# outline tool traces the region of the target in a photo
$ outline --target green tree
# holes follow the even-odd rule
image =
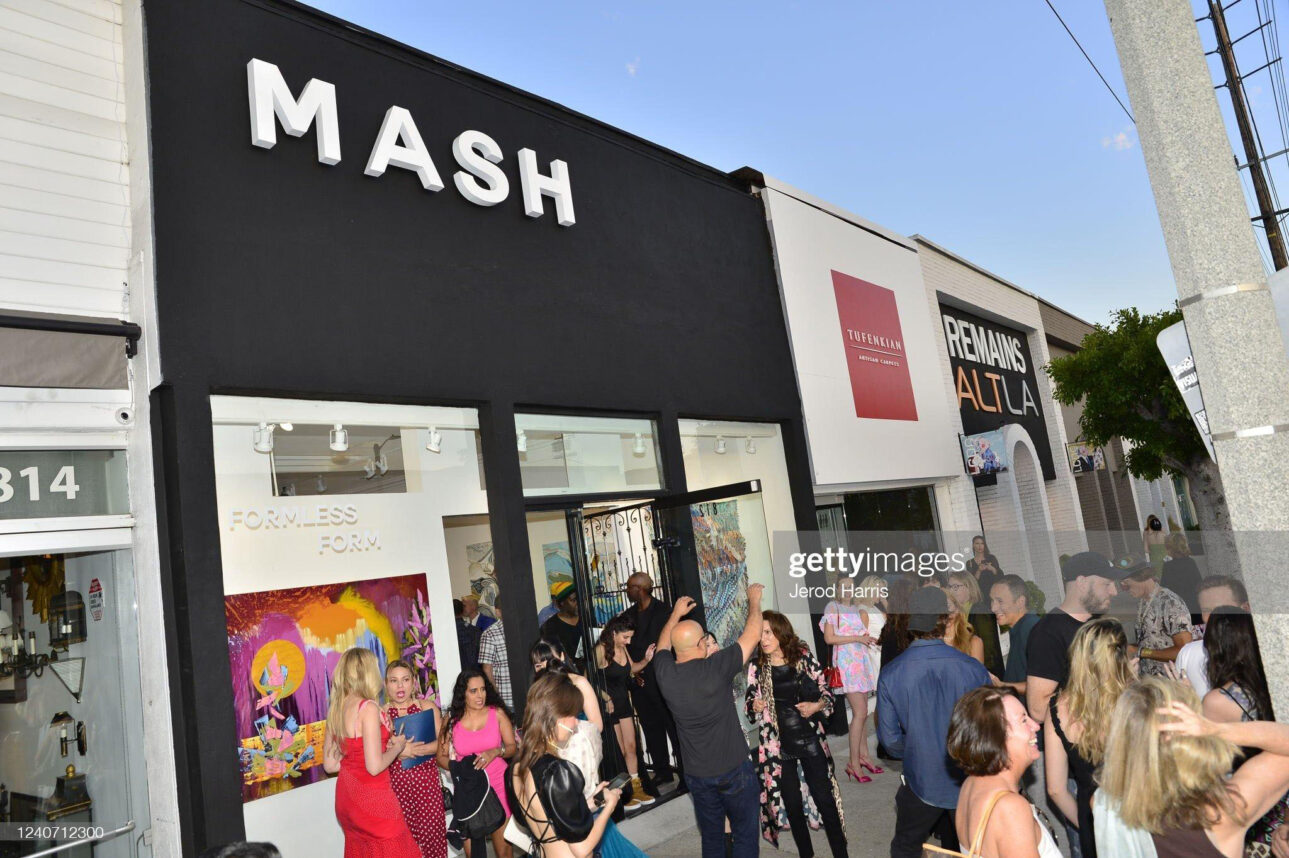
[[[1156,343],[1158,333],[1183,319],[1177,308],[1149,315],[1131,307],[1114,312],[1111,326],[1099,325],[1084,338],[1079,352],[1053,360],[1046,368],[1054,383],[1054,397],[1065,406],[1082,402],[1081,439],[1094,446],[1106,446],[1116,436],[1128,441],[1124,465],[1133,476],[1151,481],[1168,474],[1187,477],[1201,529],[1213,535],[1230,533],[1230,522],[1218,468],[1212,461]]]

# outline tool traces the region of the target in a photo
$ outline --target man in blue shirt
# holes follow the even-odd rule
[[[953,817],[963,775],[947,754],[946,741],[952,711],[960,696],[992,681],[983,664],[944,643],[943,638],[949,617],[948,597],[937,586],[917,590],[911,595],[909,626],[913,641],[907,650],[881,670],[877,691],[878,738],[893,757],[903,759],[903,781],[896,795],[896,822],[890,858],[920,858],[923,843],[934,833],[945,849],[959,850]]]

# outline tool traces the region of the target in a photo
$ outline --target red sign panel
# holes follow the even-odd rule
[[[918,417],[894,291],[836,271],[831,271],[857,417],[866,418],[916,421]]]

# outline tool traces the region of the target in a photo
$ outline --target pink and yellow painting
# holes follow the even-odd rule
[[[415,667],[425,696],[438,697],[437,676],[423,573],[399,577],[226,596],[225,604],[244,803],[326,779],[321,766],[331,675],[343,652],[356,645],[374,651],[383,670],[387,662],[402,657]]]

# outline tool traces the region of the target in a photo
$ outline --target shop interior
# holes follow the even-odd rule
[[[141,835],[148,826],[148,789],[145,775],[131,550],[0,556],[0,820],[15,823],[62,823],[92,827],[103,840],[63,850],[61,855],[113,858],[151,854]],[[53,846],[52,841],[30,840],[0,844],[0,855],[28,855]]]
[[[425,660],[421,674],[423,690],[447,705],[461,662],[454,601],[473,593],[484,615],[506,606],[493,553],[477,413],[471,409],[215,396],[211,398],[225,598],[243,774],[243,809],[248,838],[272,833],[282,847],[283,820],[304,822],[334,799],[334,784],[310,771],[284,781],[272,738],[266,737],[255,700],[276,690],[263,684],[262,662],[279,653],[279,664],[299,653],[299,664],[325,663],[355,643],[375,649],[383,664],[414,646]],[[627,608],[626,579],[635,571],[647,571],[656,581],[655,597],[671,600],[683,577],[703,599],[707,621],[731,641],[743,623],[747,583],[765,583],[767,608],[776,604],[770,534],[796,532],[782,439],[778,425],[681,419],[680,432],[688,495],[671,494],[665,487],[653,420],[643,418],[517,413],[515,445],[526,503],[533,592],[538,609],[549,607],[552,584],[570,580],[578,590],[586,647],[594,644],[605,621]],[[320,712],[288,681],[275,710],[296,719],[300,743],[310,743]],[[383,621],[356,609],[325,636],[318,633],[318,614],[309,604],[372,605]],[[685,560],[655,546],[672,528],[685,531]],[[268,605],[287,614],[291,627],[268,634]],[[339,830],[302,835],[300,846],[338,842]],[[320,694],[326,678],[306,674],[300,682],[313,698]],[[605,749],[611,767],[617,746],[610,738]]]

